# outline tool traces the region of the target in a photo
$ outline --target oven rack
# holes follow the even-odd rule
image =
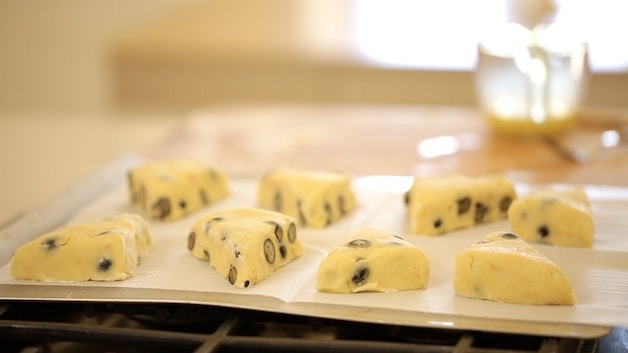
[[[505,352],[518,353],[561,353],[565,352],[586,353],[602,352],[599,348],[608,346],[607,338],[587,339],[552,337],[415,327],[337,320],[204,305],[145,303],[102,303],[30,301],[2,301],[0,305],[0,340],[3,352],[133,352],[192,352],[196,353],[233,352],[344,352],[348,353],[391,352],[441,352],[474,353],[482,352],[499,353]]]

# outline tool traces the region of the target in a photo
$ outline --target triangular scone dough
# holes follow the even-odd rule
[[[427,286],[430,272],[428,259],[423,250],[399,237],[382,230],[374,228],[361,228],[346,238],[339,247],[332,250],[320,264],[317,276],[317,290],[322,292],[341,293],[352,293],[368,291],[383,292],[390,292],[414,289],[421,289]]]
[[[229,183],[227,174],[217,166],[200,161],[188,160],[172,160],[170,161],[154,161],[143,164],[129,170],[127,175],[130,200],[135,207],[142,210],[145,216],[153,221],[170,221],[179,219],[199,210],[206,206],[226,197],[229,192]]]
[[[266,174],[260,182],[258,193],[258,202],[261,207],[278,211],[295,218],[301,226],[313,228],[324,228],[353,211],[356,207],[356,197],[351,188],[351,179],[349,175],[339,172],[313,171],[283,168],[274,170]]]
[[[48,232],[18,248],[15,252],[11,264],[11,275],[19,279],[35,280],[53,282],[108,281],[123,280],[133,276],[135,268],[146,255],[152,243],[152,237],[147,223],[142,217],[136,214],[122,214],[114,217],[86,222],[67,225]]]
[[[302,255],[303,251],[302,243],[297,236],[297,228],[294,218],[281,213],[262,209],[244,207],[211,212],[196,220],[188,237],[188,248],[196,258],[209,261],[210,265],[223,277],[227,279],[233,286],[240,288],[248,288],[266,279],[278,269]]]
[[[458,254],[455,261],[454,288],[456,294],[466,297],[519,304],[557,304],[570,305],[575,303],[576,299],[570,281],[557,265],[513,233],[505,232],[490,233],[485,239]]]
[[[547,190],[530,194],[513,202],[508,212],[508,216],[511,226],[511,230],[527,242],[541,243],[562,246],[592,248],[594,243],[594,220],[586,193],[581,188],[556,191]]]

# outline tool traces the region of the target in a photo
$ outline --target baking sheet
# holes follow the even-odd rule
[[[187,236],[194,221],[205,212],[218,209],[255,205],[257,182],[252,179],[232,180],[230,197],[178,221],[167,223],[150,222],[155,244],[149,254],[137,269],[134,277],[120,282],[89,282],[62,284],[17,280],[10,276],[8,262],[0,270],[1,299],[89,300],[146,302],[150,301],[211,304],[362,321],[381,322],[407,325],[500,331],[563,336],[596,337],[606,334],[611,326],[628,326],[628,238],[624,230],[628,224],[628,189],[613,187],[587,187],[596,221],[596,235],[594,250],[534,245],[539,250],[558,264],[572,281],[578,300],[575,306],[540,306],[507,304],[457,297],[452,290],[454,256],[460,251],[481,239],[489,232],[508,229],[507,221],[494,222],[436,237],[410,235],[402,195],[413,179],[400,176],[368,176],[354,179],[353,186],[359,201],[358,210],[326,229],[299,228],[299,236],[304,244],[304,255],[275,272],[271,277],[251,288],[239,289],[232,286],[205,262],[194,258],[187,249]],[[315,281],[318,264],[329,250],[336,246],[347,234],[361,226],[376,226],[400,235],[425,250],[430,260],[431,272],[429,287],[425,289],[391,293],[328,294],[315,291]],[[119,213],[137,211],[128,203],[126,187],[119,187],[82,208],[69,222],[88,221]],[[525,194],[535,187],[518,184],[519,194]]]

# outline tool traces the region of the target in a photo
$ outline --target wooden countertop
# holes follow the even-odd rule
[[[504,173],[516,181],[628,186],[628,144],[602,150],[591,163],[581,164],[565,158],[546,142],[538,139],[523,139],[493,134],[481,116],[473,108],[379,105],[345,105],[295,104],[291,105],[245,105],[215,106],[189,115],[139,116],[30,115],[0,114],[0,166],[3,171],[0,181],[0,225],[26,212],[37,208],[118,157],[135,154],[150,159],[177,158],[197,158],[218,162],[233,176],[258,177],[268,170],[280,166],[315,169],[342,170],[358,175],[373,174],[422,175],[456,172],[477,175],[488,173]],[[586,114],[579,127],[567,137],[584,136],[589,143],[602,131],[628,124],[628,111],[599,111]]]
[[[615,185],[628,185],[628,144],[624,141],[613,148],[598,148],[602,131],[615,131],[628,124],[628,114],[618,111],[589,111],[583,115],[577,128],[559,138],[592,153],[593,159],[585,163],[576,162],[542,138],[525,138],[498,134],[492,131],[480,114],[472,108],[364,105],[357,106],[339,105],[276,105],[272,106],[233,106],[217,107],[192,114],[148,153],[148,158],[197,158],[214,161],[236,176],[258,176],[270,169],[283,166],[308,169],[341,170],[354,174],[430,175],[457,172],[472,175],[503,173],[517,181],[531,182]]]

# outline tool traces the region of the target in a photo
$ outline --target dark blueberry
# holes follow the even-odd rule
[[[199,197],[203,205],[208,205],[209,203],[209,199],[205,190],[201,189],[199,189]]]
[[[367,266],[361,265],[355,272],[351,280],[351,281],[357,285],[362,285],[367,279],[369,275],[369,269]]]
[[[475,223],[479,223],[483,222],[485,218],[488,213],[489,209],[487,206],[482,203],[477,202],[475,206],[475,210],[474,219]]]
[[[279,242],[281,242],[283,238],[283,230],[281,226],[281,225],[274,221],[267,221],[265,222],[275,227],[274,230],[275,237],[276,237]]]
[[[437,229],[441,228],[442,224],[442,220],[439,218],[440,219],[436,219],[433,223],[433,227],[436,229]]]
[[[263,245],[263,249],[264,253],[266,259],[269,264],[273,264],[274,263],[276,254],[275,253],[275,247],[271,239],[266,239]]]
[[[508,196],[505,196],[501,199],[499,204],[499,208],[501,212],[507,212],[513,200],[512,197],[507,195]]]
[[[297,235],[297,231],[296,224],[293,222],[291,222],[288,229],[288,238],[291,244],[292,243],[296,240]]]
[[[328,203],[325,203],[324,205],[324,209],[327,217],[326,221],[326,225],[330,225],[332,223],[333,217],[333,213],[331,207],[332,206]]]
[[[355,239],[351,241],[348,243],[347,244],[348,247],[359,248],[369,248],[367,247],[371,246],[371,242],[369,240],[359,238],[361,239]]]
[[[285,245],[281,245],[279,249],[280,251],[280,255],[281,253],[282,258],[285,258],[287,254],[287,249]]]
[[[304,213],[302,208],[302,204],[301,200],[298,200],[297,203],[298,213],[301,224],[306,225],[307,225],[307,220]]]
[[[550,231],[547,225],[542,225],[537,229],[537,233],[543,238],[544,238],[550,235]]]
[[[142,208],[146,207],[146,192],[144,184],[140,184],[138,188],[137,189],[137,202]]]
[[[189,250],[191,250],[194,248],[196,240],[196,236],[195,232],[190,232],[188,238],[187,245]]]
[[[283,200],[281,192],[278,190],[277,190],[274,195],[273,200],[273,208],[277,211],[281,211],[283,207]]]
[[[50,237],[52,238],[48,238],[42,242],[41,246],[49,250],[57,247],[57,238],[55,237]]]
[[[501,237],[507,239],[516,239],[519,237],[515,234],[510,232],[506,232],[501,235]]]
[[[129,170],[127,173],[127,179],[130,191],[131,202],[134,203],[136,203],[137,199],[137,195],[135,191],[134,182],[133,176],[131,171]]]
[[[457,211],[458,215],[460,215],[464,214],[470,210],[472,202],[470,197],[467,196],[459,198],[456,202],[457,202]]]
[[[171,211],[171,200],[166,197],[161,197],[153,204],[152,209],[152,214],[153,218],[160,219],[164,219],[170,215]]]
[[[244,283],[244,288],[248,288],[250,284],[250,281],[248,280],[247,279]]]
[[[179,207],[182,209],[186,209],[187,205],[187,202],[185,200],[181,200],[179,203]]]
[[[211,227],[213,223],[223,220],[223,218],[221,217],[216,217],[207,221],[207,222],[205,225],[205,232],[206,236],[208,234]]]
[[[98,264],[98,269],[103,272],[104,272],[108,271],[112,264],[112,263],[111,259],[105,257],[101,259]]]
[[[347,213],[346,204],[345,200],[344,195],[340,194],[338,198],[338,208],[341,215],[343,215]]]
[[[237,274],[237,269],[233,266],[231,266],[228,275],[228,279],[229,283],[233,285],[236,282],[238,273]]]

